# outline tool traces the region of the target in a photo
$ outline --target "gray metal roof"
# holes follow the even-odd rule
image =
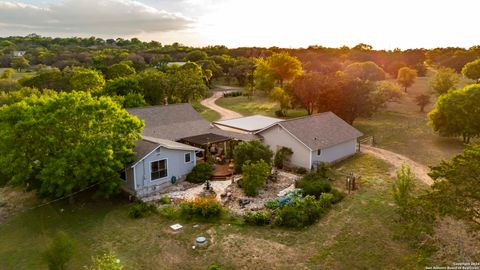
[[[136,116],[145,122],[145,127],[142,132],[143,135],[148,137],[165,139],[173,141],[177,141],[183,138],[204,134],[212,133],[246,141],[258,139],[257,135],[249,134],[243,134],[221,130],[213,125],[202,117],[190,104],[184,103],[186,104],[177,104],[162,106],[151,106],[139,108],[126,109],[130,114]]]
[[[321,149],[336,145],[359,137],[363,135],[362,133],[350,125],[332,112],[327,112],[314,115],[283,121],[275,124],[268,128],[264,129],[265,130],[277,125],[282,127],[294,136],[305,145],[312,150]],[[263,130],[257,133],[261,135]]]
[[[258,131],[278,122],[283,121],[282,119],[275,118],[259,115],[255,115],[251,116],[243,117],[213,122],[214,124],[228,127],[238,129],[243,131],[252,132]]]

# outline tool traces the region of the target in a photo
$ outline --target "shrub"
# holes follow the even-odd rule
[[[294,205],[286,205],[283,207],[276,210],[276,215],[273,223],[279,226],[290,227],[302,227],[310,225],[320,218],[323,213],[325,213],[329,206],[330,200],[332,195],[328,194],[331,196],[325,195],[320,200],[316,200],[314,196],[307,196],[304,198],[296,199]]]
[[[264,225],[268,225],[270,222],[270,216],[268,212],[266,211],[258,211],[254,212],[248,212],[244,214],[243,218],[246,224],[263,226]]]
[[[334,188],[331,188],[333,189],[329,192],[333,195],[332,201],[331,199],[332,204],[335,204],[339,202],[345,197],[345,193]]]
[[[274,166],[281,169],[283,168],[284,164],[286,158],[291,156],[293,153],[293,152],[290,148],[284,147],[283,147],[277,151],[274,157]]]
[[[271,169],[267,163],[262,160],[260,160],[255,163],[248,162],[244,164],[242,169],[243,171],[243,176],[241,186],[244,190],[245,194],[248,196],[256,196],[259,188],[265,184],[265,181],[269,174]]]
[[[249,142],[243,142],[236,146],[234,150],[235,170],[237,173],[241,173],[243,165],[248,161],[254,163],[260,160],[264,161],[270,165],[273,154],[269,147],[263,144],[259,141],[251,141]]]
[[[275,110],[275,115],[278,117],[286,117],[286,115],[284,111],[282,110],[277,110],[276,112]]]
[[[158,202],[161,204],[169,204],[171,203],[171,199],[167,196],[162,196],[159,200]]]
[[[179,217],[179,213],[178,208],[172,205],[168,205],[164,207],[161,207],[158,211],[160,216],[165,218],[168,219],[172,219],[177,218]]]
[[[292,170],[293,173],[303,175],[307,173],[308,172],[307,169],[306,169],[302,167],[293,167]]]
[[[92,270],[123,270],[124,268],[120,263],[120,261],[114,254],[110,253],[106,254],[104,254],[101,256],[92,258],[92,265],[85,269]]]
[[[129,217],[136,219],[142,218],[158,212],[156,206],[142,202],[137,202],[130,206],[128,212]]]
[[[318,198],[322,193],[327,193],[331,191],[332,190],[331,185],[328,179],[325,178],[319,174],[315,173],[309,173],[303,177],[295,183],[295,187],[303,189],[305,195],[312,195]]]
[[[46,252],[44,254],[44,258],[46,261],[50,270],[63,270],[68,268],[68,264],[72,257],[75,251],[75,244],[72,238],[66,233],[60,230],[54,237]]]
[[[405,216],[405,213],[409,207],[409,205],[412,200],[412,192],[415,178],[415,174],[411,170],[409,166],[405,164],[401,164],[403,165],[396,171],[396,178],[392,188],[393,196],[395,203],[399,208],[399,210],[402,216]]]
[[[212,166],[208,163],[200,163],[195,166],[192,171],[187,176],[187,181],[193,183],[202,183],[212,178],[213,174],[213,170]]]
[[[280,207],[280,204],[278,199],[270,199],[265,202],[265,207],[268,209],[276,209]]]
[[[220,215],[222,207],[219,201],[213,196],[208,196],[204,197],[198,197],[192,200],[187,200],[180,202],[181,214],[189,218],[196,217],[208,218]]]
[[[222,95],[225,97],[235,97],[242,96],[243,94],[243,92],[241,91],[233,91],[231,92],[226,92]]]

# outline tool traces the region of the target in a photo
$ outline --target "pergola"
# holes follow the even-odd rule
[[[201,148],[205,150],[205,158],[208,154],[212,155],[216,155],[221,144],[223,144],[223,148],[222,148],[224,152],[219,154],[220,155],[227,156],[227,142],[232,142],[233,138],[221,135],[212,133],[203,134],[189,137],[181,138],[180,142]]]

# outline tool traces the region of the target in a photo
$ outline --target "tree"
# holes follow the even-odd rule
[[[284,82],[293,80],[296,77],[302,74],[303,71],[301,63],[297,58],[292,56],[286,52],[281,52],[279,53],[273,53],[272,55],[257,63],[257,69],[260,68],[259,72],[255,71],[255,77],[260,80],[265,79],[274,79],[282,89],[284,86]]]
[[[123,102],[123,107],[126,108],[130,108],[143,107],[147,105],[147,104],[143,95],[138,93],[128,93],[127,95],[123,97],[124,101]]]
[[[403,217],[409,207],[413,197],[412,194],[414,187],[414,182],[416,178],[415,174],[412,171],[410,167],[406,164],[402,164],[402,165],[396,172],[396,178],[392,188],[393,197],[396,205],[399,207],[401,213]]]
[[[107,81],[104,90],[105,93],[111,95],[116,95],[125,96],[130,93],[139,93],[143,92],[136,77],[131,76],[129,77],[122,77]]]
[[[140,138],[140,134],[143,124],[138,118],[132,116],[108,97],[95,98],[85,92],[73,92],[29,97],[20,102],[0,107],[0,173],[9,177],[9,183],[13,185],[22,185],[38,191],[40,195],[56,198],[71,194],[76,191],[95,186],[98,193],[107,196],[119,190],[121,182],[118,172],[133,159],[134,154],[132,149],[135,141]]]
[[[264,59],[257,59],[256,63],[256,67],[254,73],[254,80],[255,88],[262,91],[267,92],[274,88],[275,84],[276,76],[273,71],[269,66],[266,60]]]
[[[105,76],[107,80],[114,79],[124,77],[128,77],[128,76],[136,74],[136,73],[135,69],[126,63],[120,63],[112,65],[111,66],[107,68]]]
[[[461,154],[457,155],[450,161],[443,161],[437,166],[432,167],[430,175],[434,180],[431,193],[428,197],[434,205],[438,206],[441,214],[448,214],[476,225],[477,229],[480,228],[480,187],[479,183],[480,167],[480,145],[468,145]]]
[[[269,147],[263,144],[259,141],[255,141],[243,142],[238,145],[234,150],[235,170],[238,174],[242,172],[242,166],[248,161],[254,163],[260,160],[264,160],[269,165],[273,156],[273,152],[269,148]]]
[[[277,116],[286,116],[286,112],[290,107],[291,109],[291,99],[290,97],[282,88],[278,87],[274,87],[270,94],[270,98],[275,101],[279,103],[280,107],[280,110],[278,114],[277,112]]]
[[[60,91],[64,91],[69,89],[70,85],[69,79],[65,77],[59,69],[55,68],[52,68],[43,70],[33,77],[24,79],[20,81],[21,85],[23,86],[41,89],[50,89]]]
[[[371,92],[369,97],[372,103],[374,113],[385,106],[387,102],[398,102],[402,98],[404,94],[400,89],[398,85],[387,81],[384,81],[375,83],[375,89]]]
[[[429,104],[430,104],[430,95],[426,94],[420,94],[415,97],[416,103],[420,108],[420,112],[424,112],[424,108]]]
[[[4,70],[1,77],[0,78],[3,79],[12,79],[13,76],[15,72],[13,69],[8,68]]]
[[[49,246],[48,250],[43,254],[44,258],[47,263],[50,270],[65,270],[69,269],[68,265],[70,260],[72,259],[75,251],[75,243],[68,234],[62,231],[57,232]]]
[[[206,59],[209,56],[204,51],[198,50],[194,50],[190,52],[184,58],[188,61],[195,62]]]
[[[455,70],[450,68],[439,68],[436,73],[433,77],[429,82],[429,85],[432,90],[433,91],[439,95],[443,94],[447,92],[455,87],[459,80],[458,76]]]
[[[199,73],[196,69],[182,68],[168,75],[168,87],[166,92],[170,102],[182,102],[186,103],[206,96],[208,89],[203,79],[203,75],[201,69]]]
[[[308,115],[311,115],[314,111],[317,101],[321,92],[326,90],[330,87],[329,82],[329,78],[326,76],[316,72],[312,72],[308,73],[305,73],[295,78],[289,86],[289,88],[295,98],[307,111]]]
[[[72,68],[69,77],[70,87],[69,87],[71,91],[89,91],[93,93],[97,93],[101,91],[105,85],[105,81],[102,75],[98,71],[90,69],[78,68]],[[64,73],[68,72],[67,69],[63,71]]]
[[[26,58],[22,57],[15,57],[13,58],[12,59],[11,64],[10,64],[12,68],[13,68],[20,71],[29,67],[29,62]]]
[[[356,62],[351,64],[345,68],[344,72],[351,76],[359,78],[363,80],[376,81],[380,81],[385,79],[385,73],[382,68],[381,68],[376,64],[373,62],[370,61],[366,62]]]
[[[169,85],[169,80],[166,74],[162,72],[158,71],[154,69],[147,69],[137,75],[139,85],[143,90],[145,97],[146,102],[151,105],[156,105],[163,104],[165,100],[166,95],[165,93]]]
[[[247,161],[242,167],[243,177],[241,181],[241,186],[244,190],[246,196],[256,196],[258,192],[258,189],[264,185],[266,179],[269,175],[271,170],[270,166],[262,158],[254,163]]]
[[[417,71],[408,67],[401,67],[398,72],[397,81],[400,85],[404,87],[404,91],[407,92],[407,88],[411,86],[416,81],[417,75]]]
[[[480,85],[475,84],[473,85],[467,86],[461,90],[450,91],[440,96],[437,101],[432,111],[428,115],[430,119],[429,123],[435,132],[437,132],[442,136],[462,136],[465,143],[469,143],[470,138],[480,136],[480,115],[478,112],[478,104],[480,104]]]
[[[480,83],[480,59],[477,59],[473,61],[468,63],[463,67],[461,72],[463,76],[472,80],[474,80],[478,83]]]

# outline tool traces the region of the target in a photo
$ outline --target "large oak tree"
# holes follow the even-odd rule
[[[119,189],[121,182],[118,172],[124,168],[125,164],[129,163],[134,155],[133,151],[134,141],[140,138],[140,134],[143,124],[139,119],[130,115],[117,104],[108,97],[96,98],[85,92],[73,92],[29,97],[17,103],[0,107],[0,174],[7,176],[10,184],[27,186],[38,191],[42,195],[55,198],[64,196],[96,184],[100,193],[108,196]]]

